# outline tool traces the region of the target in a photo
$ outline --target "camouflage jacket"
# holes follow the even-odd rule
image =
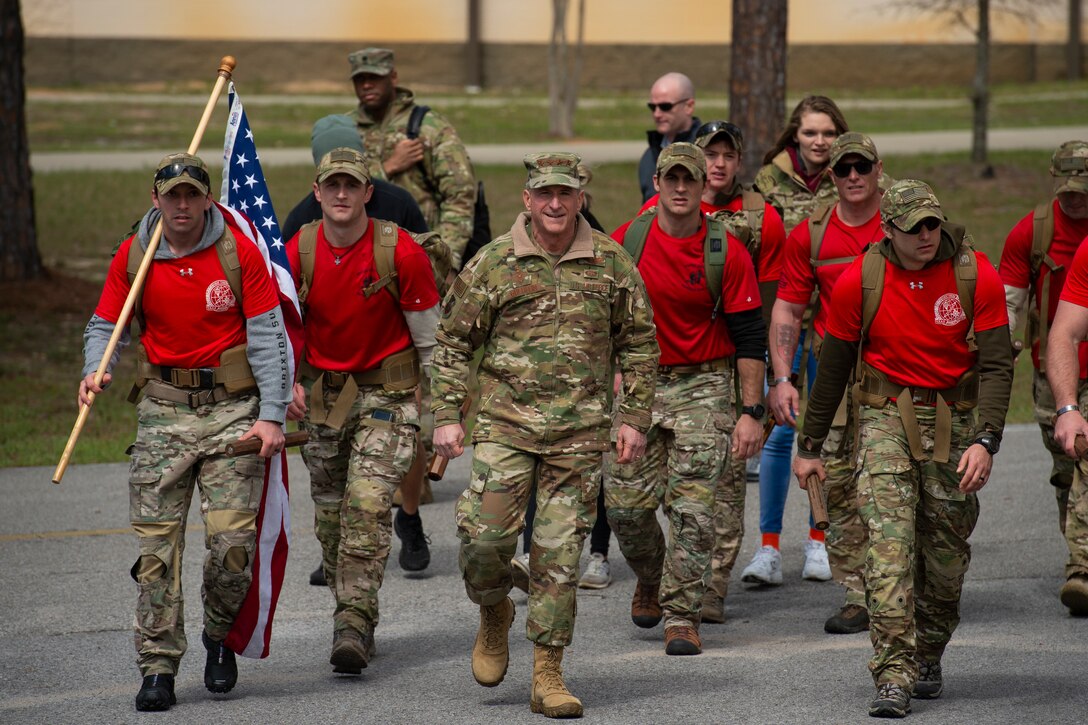
[[[554,267],[530,236],[528,213],[521,213],[510,231],[483,248],[465,267],[445,301],[432,366],[433,408],[436,426],[460,422],[459,408],[469,392],[470,365],[476,351],[483,348],[478,371],[480,405],[472,440],[500,442],[524,450],[544,452],[560,449],[607,450],[609,446],[613,359],[622,372],[624,394],[619,405],[619,420],[643,432],[650,427],[659,352],[651,309],[642,280],[628,254],[607,236],[595,231],[580,216],[574,243]]]
[[[462,256],[473,230],[474,209],[476,197],[476,178],[466,150],[456,131],[446,118],[432,109],[423,118],[420,133],[424,146],[424,160],[406,171],[387,178],[381,164],[391,156],[397,143],[407,138],[406,131],[412,109],[415,105],[413,92],[401,86],[382,122],[374,121],[360,105],[353,113],[364,147],[372,177],[389,181],[407,190],[418,204],[431,230],[438,232],[453,254],[453,268],[459,268]]]
[[[825,203],[835,203],[838,198],[837,190],[829,173],[822,177],[815,194],[809,190],[802,178],[797,174],[787,151],[783,149],[770,164],[763,166],[756,175],[753,185],[763,196],[781,215],[787,235],[799,224],[808,218],[818,205]]]

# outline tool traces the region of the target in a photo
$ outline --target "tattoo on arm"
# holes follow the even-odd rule
[[[791,363],[796,350],[798,338],[798,333],[793,326],[779,323],[776,327],[777,339],[777,350],[781,360],[785,360],[788,366]]]

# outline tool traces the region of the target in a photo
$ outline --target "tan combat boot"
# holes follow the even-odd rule
[[[480,624],[472,653],[472,668],[473,676],[480,685],[493,688],[502,682],[507,671],[509,659],[508,632],[514,619],[515,609],[513,602],[507,596],[497,605],[480,607]]]
[[[534,668],[530,704],[532,713],[541,713],[550,718],[569,718],[580,717],[584,714],[581,701],[571,694],[564,683],[561,665],[563,653],[563,647],[535,645],[534,654]]]

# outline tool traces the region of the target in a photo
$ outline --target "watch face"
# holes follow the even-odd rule
[[[762,404],[758,404],[753,406],[744,406],[742,409],[742,413],[751,415],[757,419],[761,419],[764,417],[766,410]]]

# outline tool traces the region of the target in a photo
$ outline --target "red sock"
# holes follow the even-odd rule
[[[825,540],[825,531],[819,530],[811,527],[809,535],[811,540],[816,541],[823,543]]]
[[[780,535],[779,533],[765,532],[762,535],[762,546],[770,546],[776,549],[779,549]]]

